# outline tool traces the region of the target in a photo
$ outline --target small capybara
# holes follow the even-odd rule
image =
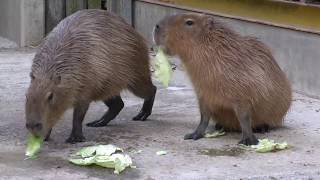
[[[120,96],[121,91],[127,89],[137,96],[144,99],[144,104],[139,114],[132,119],[137,120],[145,120],[151,113],[155,96],[156,89],[151,80],[151,74],[149,64],[149,56],[148,49],[144,40],[138,33],[119,16],[103,10],[81,10],[66,18],[57,25],[42,43],[34,58],[30,73],[31,81],[26,97],[26,126],[30,132],[36,135],[47,139],[50,135],[52,127],[56,124],[59,119],[68,108],[74,108],[73,117],[73,125],[71,135],[66,141],[72,143],[85,141],[82,131],[82,122],[89,106],[90,102],[102,100],[109,109],[101,118],[86,125],[93,127],[106,126],[108,122],[115,118],[124,106],[124,104]]]
[[[246,36],[241,36],[211,16],[202,14],[187,13],[170,16],[163,19],[155,26],[154,33],[154,39],[156,44],[162,47],[167,54],[180,57],[193,84],[198,100],[201,117],[200,123],[195,131],[192,133],[185,135],[185,139],[197,139],[202,138],[211,118],[219,126],[229,130],[242,130],[242,138],[239,143],[247,145],[257,144],[258,142],[253,133],[253,129],[256,129],[281,126],[284,118],[290,106],[292,97],[292,93],[290,85],[284,73],[279,67],[267,46],[255,38]]]

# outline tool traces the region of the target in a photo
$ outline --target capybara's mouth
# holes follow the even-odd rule
[[[31,134],[35,137],[39,138],[39,137],[43,138],[44,137],[42,132],[40,131],[28,130],[30,134]]]
[[[45,139],[49,134],[50,136],[51,130],[44,129],[38,130],[28,129],[28,132],[34,136],[39,138],[41,137],[43,139]]]
[[[170,56],[174,56],[171,52],[166,46],[162,45],[156,45],[152,47],[153,52],[157,53],[160,49],[164,52],[165,55]]]
[[[169,56],[173,56],[173,55],[169,49],[165,47],[164,46],[163,51],[164,53]]]

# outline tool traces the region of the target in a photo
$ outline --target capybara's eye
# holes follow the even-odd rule
[[[47,98],[49,102],[51,102],[53,98],[53,93],[51,92],[49,92]]]
[[[187,20],[185,23],[187,24],[185,25],[191,26],[195,23],[191,20]]]

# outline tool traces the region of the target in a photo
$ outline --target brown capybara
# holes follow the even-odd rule
[[[166,17],[157,24],[154,30],[154,39],[156,44],[163,47],[165,52],[169,55],[177,55],[182,61],[193,84],[198,100],[201,116],[201,121],[197,128],[193,133],[185,135],[185,139],[198,139],[202,137],[208,125],[209,120],[213,119],[218,125],[230,130],[242,130],[242,138],[239,143],[247,145],[257,144],[258,142],[253,133],[254,128],[258,129],[262,127],[274,127],[281,126],[284,118],[290,106],[292,97],[292,93],[290,85],[284,73],[277,64],[268,47],[254,37],[242,36],[236,33],[211,16],[202,14],[185,13]]]
[[[81,10],[66,18],[57,25],[40,46],[34,58],[30,74],[31,78],[31,83],[26,96],[26,125],[29,131],[35,135],[48,138],[52,128],[63,114],[69,108],[74,108],[73,119],[73,125],[71,135],[66,141],[72,143],[84,141],[84,137],[82,131],[82,122],[91,101],[103,101],[110,109],[103,115],[101,119],[87,124],[92,127],[106,126],[108,122],[115,118],[124,106],[124,104],[120,96],[121,91],[127,89],[137,96],[145,100],[142,108],[139,114],[132,119],[137,120],[145,120],[151,113],[156,91],[156,87],[152,83],[150,70],[148,49],[143,38],[129,25],[121,18],[116,15],[103,10]]]

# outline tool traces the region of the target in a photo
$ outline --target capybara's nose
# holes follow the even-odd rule
[[[157,24],[156,23],[155,30],[159,30],[160,28],[161,27]]]
[[[153,33],[153,42],[157,44],[156,38],[158,35],[160,31],[160,27],[159,24],[157,24],[154,26]]]
[[[26,123],[26,128],[33,131],[41,130],[42,128],[42,124],[40,123]]]

